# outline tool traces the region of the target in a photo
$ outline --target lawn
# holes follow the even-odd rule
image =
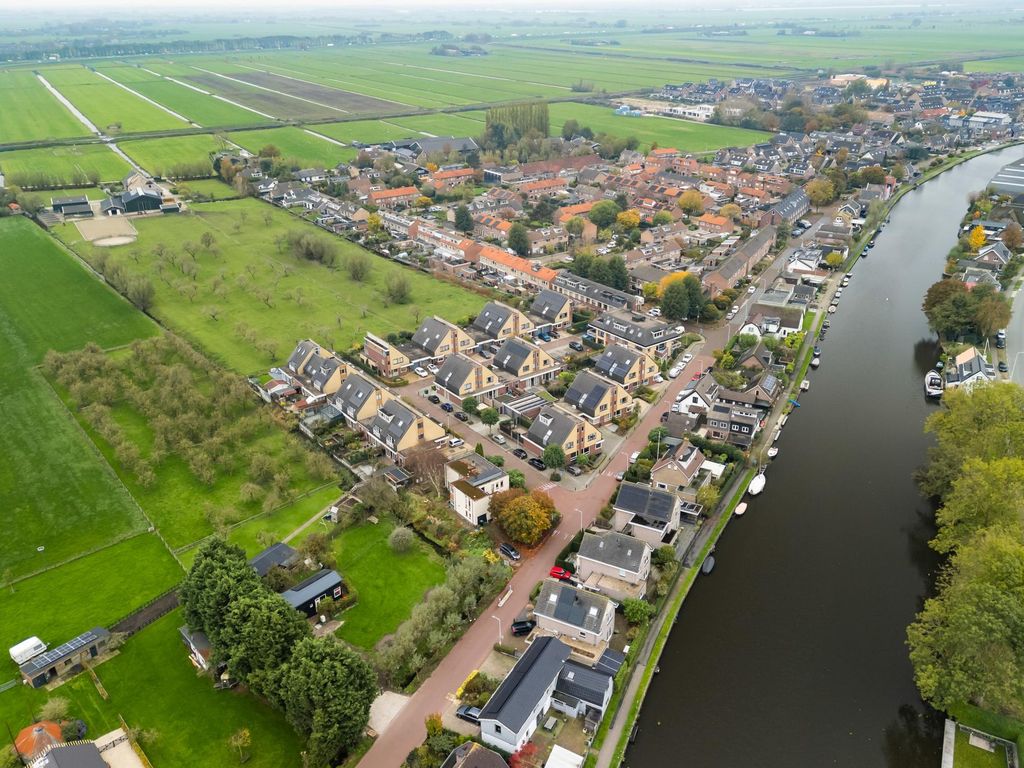
[[[337,635],[353,645],[370,649],[383,637],[394,632],[409,616],[414,606],[422,601],[426,592],[444,581],[445,573],[441,558],[417,538],[417,545],[409,553],[395,554],[386,541],[395,524],[383,519],[376,525],[364,523],[344,531],[333,541],[338,568],[347,582],[356,588],[359,599],[358,604],[340,616],[344,622]]]
[[[49,187],[73,185],[79,186],[92,183],[120,180],[131,171],[131,166],[109,147],[103,144],[82,144],[10,151],[0,153],[0,168],[7,178],[7,183],[28,187]]]
[[[0,539],[0,562],[17,577],[50,566],[145,528],[145,517],[35,368],[48,349],[66,350],[80,348],[90,341],[106,348],[155,334],[158,327],[98,281],[41,230],[24,218],[0,219],[0,264],[5,278],[0,281],[0,370],[6,386],[0,391],[5,437],[0,452],[0,496],[4,501],[4,518],[11,522]]]
[[[606,132],[622,137],[636,136],[643,150],[649,149],[655,143],[660,147],[672,147],[684,152],[705,152],[728,146],[744,146],[767,140],[771,134],[758,131],[651,116],[635,118],[615,115],[611,108],[574,103],[551,104],[550,113],[551,131],[557,134],[568,119],[575,119],[583,126],[591,128],[595,133]]]
[[[5,618],[0,624],[0,645],[7,648],[30,636],[37,636],[53,647],[95,626],[108,627],[150,600],[176,585],[184,575],[182,569],[157,535],[143,533],[132,538],[17,583],[13,592],[9,589],[0,590],[0,614]],[[15,664],[4,653],[0,682],[16,674]]]
[[[345,160],[351,159],[355,153],[351,148],[343,147],[311,134],[300,128],[290,126],[265,130],[232,132],[229,139],[253,153],[258,153],[263,146],[274,145],[279,149],[283,159],[293,161],[301,167],[325,167],[330,168]]]
[[[95,262],[98,252],[132,272],[150,277],[157,293],[151,313],[172,329],[195,342],[225,366],[239,373],[254,373],[284,361],[298,339],[311,336],[340,351],[360,345],[367,330],[381,334],[417,327],[418,319],[429,312],[458,322],[478,311],[485,301],[481,296],[371,254],[345,240],[327,235],[285,211],[252,199],[192,205],[193,215],[152,217],[134,221],[140,237],[135,245],[96,249],[82,240],[73,225],[62,225],[54,231],[86,258]],[[308,233],[335,242],[342,262],[351,253],[363,253],[372,261],[368,281],[354,282],[343,268],[329,268],[279,250],[274,242],[291,232]],[[184,241],[198,242],[206,231],[215,236],[216,253],[197,252],[198,272],[194,281],[184,280],[178,270],[152,252],[153,246],[162,243],[177,254]],[[383,293],[386,277],[399,274],[409,280],[412,299],[408,304],[386,304]]]
[[[64,138],[88,135],[88,129],[67,110],[52,93],[48,91],[30,70],[0,70],[0,103],[4,104],[0,112],[0,144],[52,138]]]
[[[182,181],[176,184],[176,190],[190,199],[195,195],[204,200],[215,201],[220,200],[237,199],[238,194],[233,187],[217,178],[208,179],[193,179]]]
[[[119,144],[122,150],[140,165],[154,175],[162,177],[174,177],[178,175],[194,175],[199,167],[205,167],[209,175],[213,175],[212,154],[226,148],[226,144],[211,134],[199,134],[174,137],[126,141]]]
[[[395,120],[362,120],[337,123],[319,124],[315,126],[316,132],[348,144],[355,141],[369,144],[412,137],[416,133],[398,124]]]
[[[968,734],[958,728],[956,734],[954,754],[954,762],[955,768],[1007,768],[1006,748],[1000,745],[992,752],[970,745]]]
[[[484,132],[485,124],[485,113],[481,111],[473,111],[464,113],[427,115],[423,116],[394,118],[389,121],[414,131],[430,134],[436,136],[454,136],[458,137],[467,136],[475,137],[480,135]]]

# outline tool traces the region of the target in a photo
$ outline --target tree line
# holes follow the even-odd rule
[[[548,104],[544,102],[525,102],[521,103],[489,108],[486,113],[483,141],[485,147],[489,149],[503,149],[525,137],[534,136],[545,137],[549,135],[550,118]]]

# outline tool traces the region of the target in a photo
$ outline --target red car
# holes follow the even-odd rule
[[[573,574],[565,568],[555,566],[550,569],[549,575],[550,577],[561,580],[569,580],[572,578]]]

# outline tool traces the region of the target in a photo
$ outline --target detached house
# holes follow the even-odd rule
[[[969,390],[979,384],[995,381],[996,377],[994,368],[977,348],[973,346],[956,356],[953,366],[949,366],[946,370],[946,387],[951,389],[962,388]]]
[[[675,452],[663,458],[654,465],[651,472],[651,485],[656,489],[668,491],[684,499],[691,501],[695,499],[697,490],[704,485],[714,476],[720,476],[722,472],[721,465],[707,461],[701,450],[686,440],[679,446]],[[706,463],[712,471],[700,472]]]
[[[574,415],[559,407],[549,405],[542,408],[527,432],[525,447],[536,455],[542,454],[546,446],[553,444],[558,445],[562,448],[568,462],[585,453],[593,456],[600,453],[603,445],[603,438],[599,429],[584,419]]]
[[[618,344],[611,344],[605,348],[595,362],[595,370],[605,377],[617,383],[630,393],[640,387],[649,385],[660,370],[658,364],[649,356],[642,352],[634,350]]]
[[[728,443],[744,449],[749,448],[759,428],[760,418],[757,412],[748,408],[734,406],[724,402],[714,402],[707,413],[707,434],[710,439]]]
[[[629,598],[638,598],[644,595],[651,567],[652,547],[646,542],[622,533],[611,531],[600,534],[584,533],[576,559],[576,577],[580,584],[620,601]]]
[[[671,542],[680,524],[681,504],[679,498],[670,492],[635,483],[623,482],[620,486],[617,496],[613,504],[614,516],[613,525],[616,530],[646,542],[655,548]]]
[[[455,512],[474,525],[486,524],[489,520],[489,503],[492,495],[509,489],[509,478],[506,472],[475,452],[469,452],[445,465],[445,482],[449,492],[449,502]]]
[[[601,426],[624,415],[633,409],[633,397],[620,385],[588,370],[581,370],[576,376],[563,397],[566,404],[576,410],[593,425]]]
[[[611,639],[614,627],[615,603],[607,598],[554,579],[546,579],[535,602],[534,615],[541,630],[564,637],[573,643],[594,646],[605,646]]]
[[[543,289],[536,296],[530,308],[529,313],[535,320],[535,326],[536,330],[559,329],[567,327],[572,321],[572,309],[570,300],[565,296],[548,289]]]

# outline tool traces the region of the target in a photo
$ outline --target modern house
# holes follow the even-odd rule
[[[412,343],[420,348],[427,354],[424,356],[438,362],[453,354],[470,352],[476,345],[475,340],[463,329],[436,315],[423,320],[412,338]]]
[[[685,439],[676,450],[662,458],[652,467],[650,484],[655,488],[673,493],[683,500],[694,501],[696,497],[696,492],[714,477],[721,476],[723,469],[722,465],[707,461],[701,450]]]
[[[332,352],[323,348],[314,341],[307,339],[299,342],[286,363],[286,369],[296,384],[301,387],[308,397],[321,397],[336,393],[349,372],[348,366]]]
[[[569,298],[555,291],[547,289],[542,289],[538,293],[530,307],[529,313],[535,321],[535,328],[540,331],[548,328],[561,329],[568,326],[572,320],[572,308]]]
[[[447,463],[445,467],[445,483],[449,493],[449,502],[455,512],[472,524],[478,525],[486,524],[489,520],[489,503],[492,495],[509,489],[509,478],[506,472],[475,452],[469,452],[464,455]]]
[[[368,331],[364,337],[364,342],[361,356],[365,363],[373,370],[386,377],[395,377],[403,375],[415,364],[427,357],[421,350],[410,343],[406,344],[399,344],[388,341]]]
[[[329,597],[335,600],[340,599],[345,593],[344,584],[342,578],[335,570],[323,569],[282,593],[281,597],[294,609],[301,612],[309,618],[316,614],[319,603],[325,598]]]
[[[552,708],[573,717],[585,717],[591,724],[591,729],[595,728],[606,710],[613,691],[613,677],[605,672],[569,659],[564,664],[559,674],[552,700]]]
[[[537,455],[541,454],[548,445],[559,445],[564,452],[567,462],[571,462],[583,453],[595,456],[600,453],[603,445],[603,437],[599,429],[586,420],[554,405],[547,405],[542,408],[528,430],[524,444],[527,450]]]
[[[604,349],[595,361],[595,371],[608,379],[617,383],[630,393],[638,388],[649,385],[660,370],[658,364],[647,354],[619,344],[611,344]]]
[[[358,428],[360,424],[370,418],[386,403],[396,396],[389,390],[373,382],[360,374],[354,373],[346,378],[342,385],[332,398],[332,403],[342,414],[350,426]]]
[[[508,764],[501,755],[476,742],[468,741],[454,748],[439,768],[509,768]]]
[[[977,348],[972,346],[955,357],[954,364],[945,370],[946,387],[951,389],[962,388],[969,390],[977,385],[995,380],[996,376],[994,368]]]
[[[536,637],[484,706],[480,714],[481,740],[487,745],[509,753],[517,752],[531,737],[549,708],[559,675],[570,654],[570,648],[554,637]]]
[[[383,448],[386,455],[397,462],[401,462],[406,452],[421,446],[431,444],[445,435],[445,430],[440,424],[397,399],[391,399],[381,405],[374,416],[362,425],[363,430],[369,438]]]
[[[681,513],[681,501],[675,494],[646,485],[623,482],[613,503],[614,516],[613,525],[616,530],[634,537],[649,544],[654,548],[671,543],[675,533],[679,529]]]
[[[710,439],[735,445],[744,449],[749,448],[759,428],[760,418],[757,412],[748,408],[734,406],[724,402],[715,401],[707,412],[707,435]]]
[[[593,425],[601,426],[625,415],[633,409],[633,398],[622,386],[597,374],[584,369],[578,372],[573,381],[563,396],[565,403]]]
[[[517,337],[513,337],[508,339],[494,352],[492,366],[514,377],[522,389],[549,381],[560,369],[560,365],[541,347]]]
[[[576,557],[576,577],[579,583],[619,601],[643,596],[650,572],[652,548],[649,544],[626,534],[610,531],[599,534],[585,533]]]
[[[448,401],[459,404],[466,398],[472,396],[478,398],[492,396],[505,388],[506,384],[491,368],[463,355],[458,354],[447,358],[441,366],[434,378],[438,393]]]
[[[636,351],[642,352],[656,359],[669,357],[680,334],[675,327],[656,319],[621,311],[605,312],[590,322],[589,331],[596,341],[604,346],[619,344]]]
[[[502,340],[523,335],[532,332],[535,328],[533,321],[520,311],[502,303],[491,301],[484,306],[474,319],[470,326],[470,330],[481,340]]]
[[[19,666],[19,671],[25,683],[35,688],[41,688],[52,682],[69,678],[81,671],[89,660],[100,655],[109,643],[111,635],[105,628],[96,627],[60,645],[36,656]]]
[[[564,637],[575,645],[603,646],[611,640],[614,626],[615,603],[606,597],[576,587],[568,583],[553,579],[546,579],[535,602],[534,613],[538,627],[543,631]]]
[[[620,310],[636,311],[645,303],[642,296],[625,293],[598,282],[562,270],[551,284],[552,290],[567,296],[575,306],[587,306],[601,311]]]

